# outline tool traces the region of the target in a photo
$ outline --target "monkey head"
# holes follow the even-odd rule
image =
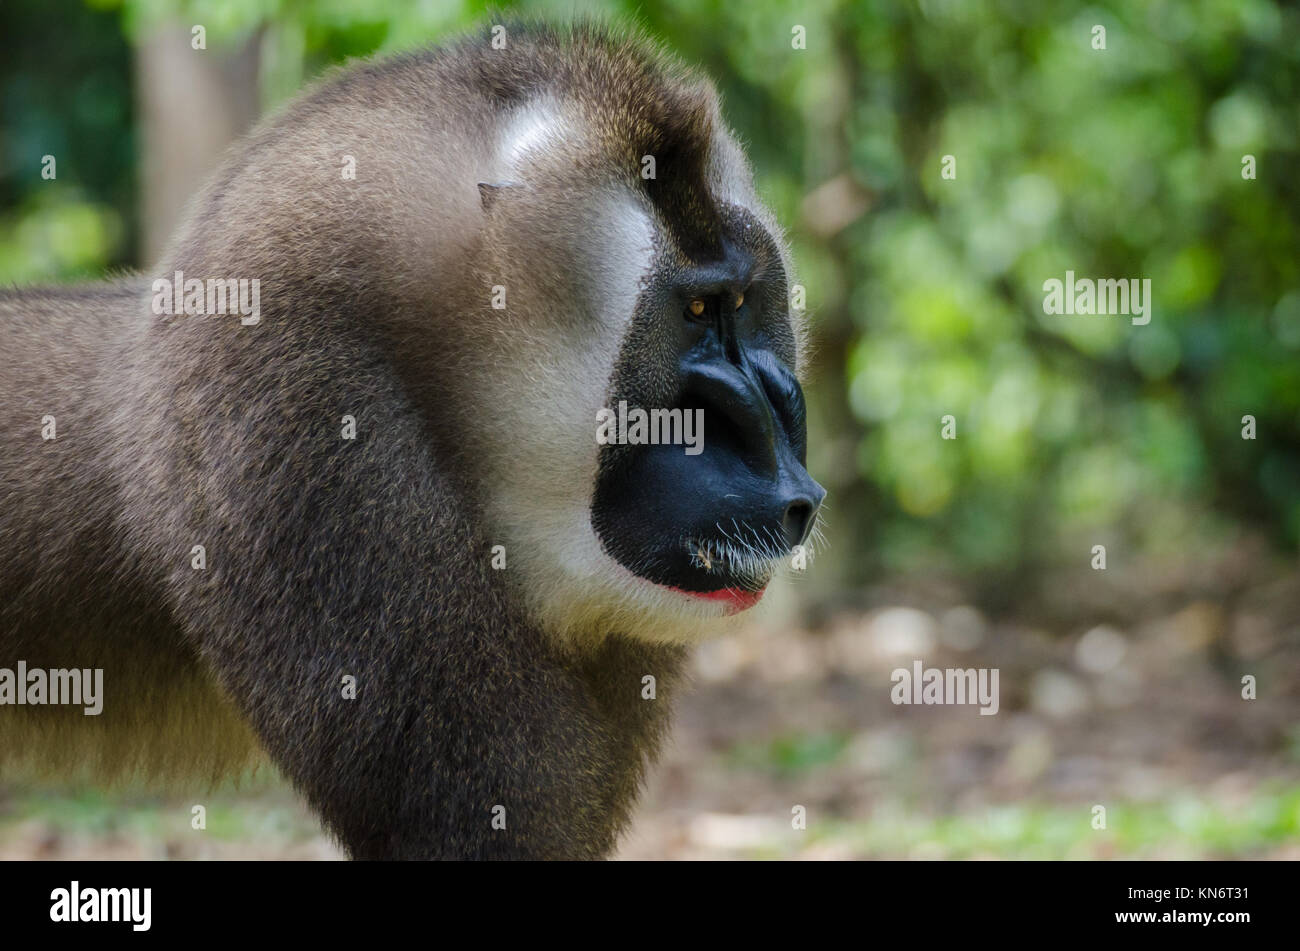
[[[742,151],[722,121],[711,85],[657,63],[629,64],[619,87],[571,78],[567,95],[534,94],[504,110],[481,187],[487,254],[479,280],[503,293],[505,303],[484,315],[500,345],[494,352],[500,402],[508,405],[509,459],[495,437],[474,454],[484,473],[486,518],[514,555],[522,592],[548,629],[592,635],[616,629],[654,641],[694,641],[757,603],[776,571],[807,544],[825,491],[806,472],[805,404],[797,377],[804,351],[801,318],[789,305],[789,256],[771,214],[758,201]]]
[[[625,439],[601,446],[592,508],[593,526],[606,552],[630,572],[680,596],[686,605],[708,611],[711,604],[732,615],[757,603],[779,564],[809,537],[825,491],[806,472],[805,408],[801,388],[794,374],[795,354],[787,347],[789,322],[785,272],[770,236],[743,207],[731,207],[722,215],[718,256],[701,261],[661,255],[639,299],[611,379],[609,404],[619,408],[617,433]],[[697,427],[693,446],[654,440],[659,434],[651,424],[648,441],[628,442],[622,407],[667,407],[657,418],[672,424],[680,410],[685,432]]]

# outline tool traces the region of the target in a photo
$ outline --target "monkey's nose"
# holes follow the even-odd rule
[[[808,486],[796,496],[787,502],[782,519],[782,532],[787,543],[791,548],[804,543],[811,531],[818,511],[825,495],[825,490],[811,478],[807,478]]]

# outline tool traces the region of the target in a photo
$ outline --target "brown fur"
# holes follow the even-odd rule
[[[0,665],[104,667],[105,712],[96,719],[69,708],[0,708],[0,762],[209,779],[246,766],[264,747],[356,857],[600,857],[612,848],[663,733],[684,660],[683,648],[636,637],[634,611],[573,606],[582,637],[555,637],[530,601],[546,560],[520,541],[518,568],[492,570],[490,546],[509,539],[491,487],[535,457],[518,425],[519,404],[564,404],[565,395],[519,390],[529,362],[557,347],[582,347],[594,291],[579,269],[592,197],[629,189],[685,255],[706,254],[717,238],[719,170],[744,167],[718,116],[714,92],[643,44],[592,26],[565,31],[511,25],[508,51],[490,51],[485,32],[454,47],[356,67],[333,77],[247,138],[203,192],[153,277],[260,278],[262,321],[245,328],[236,317],[153,316],[145,279],[81,289],[0,293],[7,356],[0,380]],[[496,172],[495,131],[522,104],[554,100],[579,118],[589,135],[556,145],[533,162],[528,196],[485,214],[476,185]],[[515,295],[507,312],[489,309],[487,287],[503,280]],[[638,183],[639,157],[660,155],[658,183]],[[39,419],[56,415],[59,439],[41,442]],[[344,413],[359,421],[355,443],[338,435]],[[555,301],[575,301],[573,323],[559,324]],[[190,568],[190,548],[205,545],[208,569]],[[358,699],[341,698],[341,677],[357,677]],[[344,154],[357,158],[356,182],[339,175]],[[657,677],[658,700],[641,699],[644,675]],[[506,806],[507,830],[491,829],[493,806]],[[548,264],[524,254],[530,240],[553,256]],[[608,381],[618,339],[606,345]]]

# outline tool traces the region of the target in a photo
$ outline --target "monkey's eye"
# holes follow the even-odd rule
[[[693,316],[698,318],[704,314],[706,304],[702,298],[695,298],[690,301],[688,307],[689,313]]]
[[[739,310],[744,302],[744,294],[742,293],[737,296],[735,304],[735,309]]]

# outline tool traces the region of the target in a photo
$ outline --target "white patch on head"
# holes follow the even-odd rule
[[[500,154],[510,171],[517,171],[528,162],[531,155],[553,148],[572,136],[575,132],[573,125],[561,112],[557,104],[550,100],[540,100],[531,103],[519,111],[507,125],[504,131]]]

